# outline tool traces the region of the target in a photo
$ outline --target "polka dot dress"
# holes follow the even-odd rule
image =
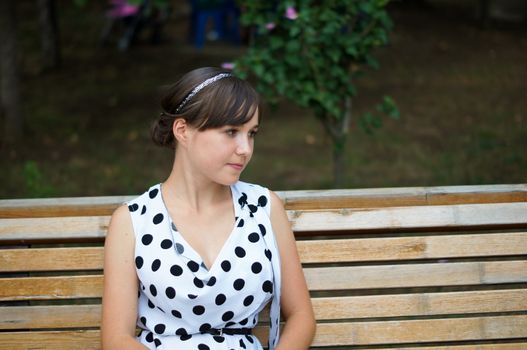
[[[271,301],[271,313],[269,341],[269,349],[274,349],[278,339],[280,277],[279,256],[269,217],[270,212],[269,191],[262,187],[242,182],[231,185],[231,190],[236,219],[231,233],[224,244],[212,266],[208,269],[199,255],[178,232],[177,223],[172,222],[162,198],[160,184],[154,186],[142,195],[128,203],[136,238],[135,253],[135,263],[139,281],[137,326],[142,330],[137,339],[150,349],[164,349],[168,350],[189,349],[203,350],[214,349],[263,349],[255,335],[215,335],[205,332],[213,328],[252,328],[257,324],[259,312]]]

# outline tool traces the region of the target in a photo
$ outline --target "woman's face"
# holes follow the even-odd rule
[[[238,181],[241,174],[249,162],[252,156],[254,145],[254,138],[258,130],[258,109],[248,122],[242,125],[236,126],[226,126],[199,131],[195,129],[191,130],[187,148],[189,157],[195,176],[202,176],[222,185],[231,185]]]

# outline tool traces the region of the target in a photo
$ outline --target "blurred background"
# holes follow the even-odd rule
[[[149,137],[150,124],[159,114],[159,99],[162,87],[173,82],[189,70],[203,66],[218,66],[233,61],[246,51],[250,30],[242,27],[227,31],[216,30],[213,20],[199,16],[214,8],[196,8],[192,1],[159,1],[147,9],[117,0],[22,1],[3,1],[0,9],[2,42],[11,28],[16,28],[16,56],[19,96],[18,110],[24,121],[23,135],[6,134],[6,109],[0,110],[0,198],[124,195],[139,194],[152,184],[164,181],[172,165],[173,151],[155,147]],[[384,95],[390,95],[399,106],[400,120],[388,120],[373,134],[365,133],[352,122],[348,147],[348,170],[345,176],[345,188],[523,183],[527,178],[527,0],[400,0],[390,2],[387,9],[394,23],[389,45],[376,51],[380,66],[357,81],[358,96],[353,100],[355,113],[365,112]],[[275,190],[318,189],[332,188],[331,144],[313,113],[285,100],[276,109],[266,108],[253,159],[242,177],[243,181],[256,182]],[[2,81],[13,72],[3,69]],[[46,41],[50,36],[56,39],[55,45]],[[2,59],[8,54],[3,45]]]

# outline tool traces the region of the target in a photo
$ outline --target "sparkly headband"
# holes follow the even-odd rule
[[[228,73],[220,73],[204,81],[193,89],[187,96],[180,104],[176,109],[176,113],[177,115],[180,111],[188,102],[190,100],[200,91],[207,86],[223,78],[232,76],[232,74]]]

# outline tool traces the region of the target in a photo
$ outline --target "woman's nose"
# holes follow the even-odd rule
[[[249,154],[252,150],[252,141],[249,136],[244,135],[240,135],[240,136],[237,141],[238,141],[237,148],[237,153],[243,155]]]

